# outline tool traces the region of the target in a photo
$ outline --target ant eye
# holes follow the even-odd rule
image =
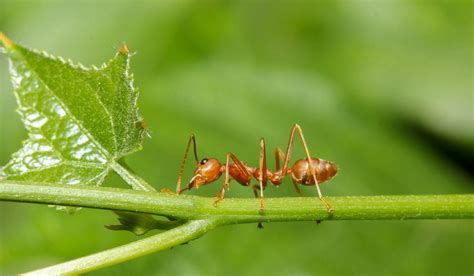
[[[208,159],[206,158],[205,158],[201,160],[200,164],[203,165],[207,163]]]

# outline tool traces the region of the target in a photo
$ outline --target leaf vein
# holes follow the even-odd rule
[[[47,91],[49,91],[52,96],[56,99],[58,103],[67,113],[76,124],[91,141],[92,142],[96,145],[101,152],[103,156],[106,160],[109,155],[110,155],[108,151],[93,137],[87,128],[85,128],[69,109],[67,106],[55,93],[43,80],[36,72],[37,71],[33,70],[31,65],[26,58],[23,58],[24,62],[30,67],[31,72],[37,76],[38,80],[43,84]],[[61,64],[62,63],[66,65],[68,64],[60,60]]]

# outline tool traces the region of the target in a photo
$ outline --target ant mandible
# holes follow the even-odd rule
[[[259,181],[259,185],[254,185],[253,190],[256,198],[260,197],[260,210],[264,210],[264,201],[263,190],[266,188],[268,180],[277,187],[281,184],[284,177],[291,174],[295,189],[301,195],[301,191],[298,185],[315,185],[319,198],[325,205],[331,214],[334,210],[329,203],[322,195],[319,185],[335,176],[337,172],[337,167],[332,162],[317,158],[311,158],[301,127],[296,123],[292,129],[285,155],[277,146],[275,153],[276,171],[273,172],[267,169],[266,161],[265,144],[264,138],[260,138],[260,159],[258,168],[251,167],[242,162],[231,152],[227,153],[225,166],[223,165],[215,158],[205,158],[199,161],[197,154],[195,135],[193,133],[189,139],[177,182],[176,193],[180,195],[183,191],[209,184],[215,181],[225,172],[225,178],[224,183],[220,190],[217,194],[214,203],[215,205],[224,198],[225,191],[229,189],[229,184],[232,178],[239,182],[242,186],[250,186],[250,182],[252,177]],[[191,142],[193,143],[194,155],[196,162],[196,168],[192,177],[185,189],[181,189],[182,177]],[[290,158],[293,145],[294,137],[296,132],[298,132],[304,147],[306,158],[297,160],[291,168],[287,167]],[[280,167],[280,158],[284,160],[282,169]]]

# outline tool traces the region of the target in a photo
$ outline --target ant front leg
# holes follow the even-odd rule
[[[319,198],[324,204],[327,209],[329,214],[332,214],[334,212],[334,208],[329,203],[323,196],[320,190],[319,184],[316,175],[315,169],[312,164],[311,160],[311,156],[302,131],[301,127],[297,124],[295,124],[292,129],[287,149],[285,156],[285,159],[283,167],[282,174],[284,177],[288,172],[288,164],[292,149],[294,138],[294,136],[297,130],[303,144],[307,159],[309,167],[310,173],[312,177],[316,187]]]
[[[188,188],[181,190],[182,177],[185,165],[190,147],[192,141],[193,145],[194,155],[196,163],[197,165],[199,162],[199,160],[197,156],[197,148],[196,143],[195,136],[196,135],[192,134],[189,139],[187,145],[184,157],[180,170],[176,188],[176,192],[178,195],[182,193],[182,191],[187,190]]]
[[[229,189],[229,184],[230,180],[229,173],[229,165],[230,157],[231,153],[228,153],[226,157],[226,163],[224,168],[225,172],[225,178],[223,186],[221,188],[217,194],[215,199],[214,202],[215,207],[219,201],[220,202],[224,197],[225,191]]]
[[[231,178],[229,167],[230,167],[230,160],[231,158],[234,163],[232,164],[237,168],[237,172],[236,173],[239,179],[244,180],[248,183],[249,183],[252,177],[249,173],[245,167],[245,165],[233,154],[229,152],[226,157],[226,164],[221,168],[226,171],[225,172],[225,178],[223,186],[221,188],[217,194],[215,199],[214,201],[214,205],[218,205],[216,204],[221,201],[224,197],[225,191],[229,189]]]

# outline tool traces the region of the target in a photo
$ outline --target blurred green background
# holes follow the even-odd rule
[[[17,42],[90,65],[99,65],[109,59],[125,40],[136,54],[132,61],[132,69],[141,94],[139,105],[151,131],[152,139],[145,139],[144,150],[129,157],[128,162],[136,171],[157,188],[174,187],[189,134],[196,132],[200,157],[211,156],[223,159],[230,150],[249,164],[258,164],[259,137],[265,137],[269,157],[277,145],[285,149],[291,126],[295,123],[301,124],[313,154],[338,164],[340,171],[337,177],[323,186],[323,193],[330,196],[353,195],[473,193],[474,124],[473,119],[473,1],[222,1],[26,1],[0,0],[0,29]],[[387,275],[471,275],[474,271],[474,222],[461,220],[441,221],[360,221],[273,223],[260,230],[253,224],[220,228],[189,244],[92,273],[96,275],[312,275],[382,274]],[[0,202],[0,274],[9,275],[61,262],[136,240],[133,234],[107,231],[103,226],[117,221],[111,211],[85,210],[71,216],[39,205]],[[5,164],[27,136],[17,113],[5,57],[0,55],[0,164]],[[296,196],[289,178],[280,189],[268,187],[266,197]],[[233,183],[227,197],[253,197],[251,190]],[[190,194],[214,196],[221,181]],[[124,186],[116,176],[110,176],[106,185]],[[294,157],[303,157],[302,146],[297,144]],[[307,196],[314,196],[314,186],[303,190]]]

